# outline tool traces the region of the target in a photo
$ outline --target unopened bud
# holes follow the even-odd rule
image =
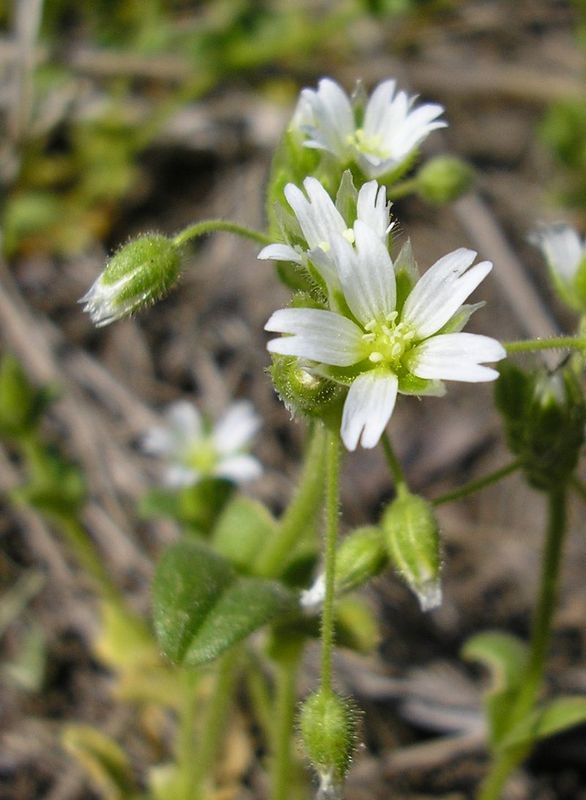
[[[337,592],[342,593],[358,588],[380,573],[388,565],[388,557],[382,532],[379,528],[372,526],[367,526],[357,529],[351,533],[344,539],[337,552],[336,559],[336,574],[335,583]]]
[[[397,497],[386,510],[381,521],[389,555],[402,576],[418,597],[422,610],[427,611],[440,605],[441,599],[440,571],[441,567],[440,544],[438,528],[431,505],[421,497],[410,493],[404,486],[400,486]]]
[[[470,190],[474,179],[473,169],[467,164],[454,156],[439,156],[432,159],[422,166],[417,175],[417,184],[418,192],[423,199],[435,204],[441,204],[453,201]]]
[[[114,321],[128,316],[160,299],[169,292],[179,276],[181,261],[180,251],[176,244],[168,237],[155,233],[143,235],[120,248],[110,260],[102,273],[89,290],[79,302],[85,304],[84,311],[90,314],[92,321],[99,327],[107,325]]]
[[[571,365],[552,374],[542,370],[525,371],[508,362],[500,367],[501,374],[495,388],[495,396],[497,407],[504,417],[509,447],[519,459],[529,481],[535,488],[548,491],[568,481],[576,466],[585,437],[586,405],[580,382]]]
[[[304,416],[321,418],[330,412],[339,404],[344,393],[344,388],[331,380],[315,374],[300,364],[297,358],[274,355],[270,371],[275,389],[281,399],[292,414]]]
[[[339,789],[349,768],[357,737],[357,712],[351,701],[336,694],[332,690],[320,689],[305,700],[301,710],[300,730],[306,754],[319,776],[321,797],[337,797]]]

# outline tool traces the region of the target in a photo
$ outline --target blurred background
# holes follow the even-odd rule
[[[155,555],[178,534],[172,521],[137,516],[136,503],[157,480],[157,469],[137,445],[167,403],[184,396],[215,416],[234,397],[251,398],[264,421],[256,449],[267,474],[247,490],[279,512],[292,491],[303,444],[303,423],[291,422],[267,378],[264,321],[288,298],[268,262],[257,262],[255,247],[223,233],[198,242],[189,252],[179,290],[138,317],[96,331],[78,303],[116,247],[142,231],[172,232],[201,218],[224,217],[261,229],[264,223],[263,190],[276,144],[291,115],[299,89],[330,75],[350,91],[359,78],[368,89],[384,78],[445,107],[449,128],[429,137],[428,153],[454,153],[475,167],[475,190],[454,204],[439,208],[412,197],[396,202],[400,240],[408,234],[422,270],[451,249],[469,245],[496,266],[481,295],[487,302],[469,329],[506,340],[573,330],[574,321],[550,295],[541,256],[526,240],[538,221],[566,220],[586,230],[586,5],[584,1],[504,0],[221,0],[0,0],[0,348],[16,357],[32,384],[49,386],[54,399],[42,422],[47,437],[71,463],[81,464],[89,490],[83,520],[114,578],[141,613],[148,614],[150,576]],[[378,581],[369,598],[380,623],[380,645],[370,656],[340,655],[340,683],[366,711],[362,747],[350,776],[347,800],[432,797],[467,798],[483,771],[485,755],[479,731],[481,676],[458,658],[462,642],[474,631],[497,626],[525,636],[538,571],[543,501],[514,477],[468,501],[439,509],[445,546],[445,601],[440,610],[423,617],[410,593],[392,575]],[[98,632],[94,595],[78,566],[40,510],[14,500],[24,478],[22,459],[0,438],[0,731],[0,798],[60,800],[106,797],[60,744],[60,729],[70,721],[89,723],[116,739],[130,754],[138,782],[161,754],[148,728],[161,722],[140,719],[111,693],[111,674],[89,646]],[[390,429],[414,489],[432,497],[508,461],[489,386],[454,385],[444,400],[400,400]],[[585,692],[586,547],[582,506],[574,512],[549,679],[555,691]],[[526,773],[513,779],[510,799],[586,799],[586,729],[576,729],[538,749]],[[372,522],[393,492],[381,455],[367,450],[345,460],[344,513],[348,526]],[[225,798],[263,798],[261,753],[244,719],[237,728]],[[309,687],[317,674],[310,657],[305,680]]]

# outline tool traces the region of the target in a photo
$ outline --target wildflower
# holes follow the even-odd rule
[[[353,243],[354,232],[351,226],[356,218],[371,228],[382,241],[386,243],[392,225],[389,221],[390,205],[386,201],[386,189],[375,181],[371,181],[363,185],[357,195],[348,173],[347,179],[342,181],[341,191],[345,183],[350,183],[349,193],[353,192],[355,212],[351,220],[345,220],[324,187],[316,178],[308,177],[302,182],[306,193],[290,182],[284,189],[285,196],[296,217],[305,241],[301,245],[283,244],[275,243],[267,246],[259,253],[258,258],[292,262],[306,267],[308,261],[313,262],[321,276],[330,287],[339,285],[337,275],[332,259],[331,248],[332,239],[339,233]]]
[[[336,82],[327,77],[319,81],[317,90],[303,89],[291,125],[307,137],[303,144],[307,147],[327,151],[332,154],[344,165],[355,162],[366,175],[371,178],[382,176],[404,163],[431,131],[447,126],[445,122],[437,119],[443,112],[442,105],[427,103],[414,108],[415,96],[409,96],[403,91],[396,92],[395,80],[382,81],[375,89],[362,111],[357,92],[351,100]]]
[[[179,250],[172,240],[160,234],[145,234],[123,246],[111,259],[104,270],[88,291],[78,302],[85,303],[84,311],[88,313],[96,326],[103,327],[117,320],[131,315],[137,311],[155,302],[169,292],[179,276],[181,261]]]
[[[569,225],[562,223],[544,225],[530,236],[531,243],[539,247],[542,251],[549,267],[553,282],[562,300],[575,310],[586,311],[586,241],[581,240],[577,232]]]
[[[342,416],[341,435],[347,449],[354,450],[359,442],[367,449],[376,445],[391,416],[398,392],[410,394],[442,394],[444,380],[475,382],[494,380],[499,373],[481,363],[505,358],[504,348],[494,338],[459,332],[476,307],[462,306],[463,302],[492,269],[490,261],[471,266],[477,254],[473,251],[462,248],[443,257],[433,265],[411,290],[403,303],[397,303],[396,280],[392,261],[385,246],[371,228],[359,219],[353,226],[355,247],[339,234],[332,240],[332,250],[343,296],[334,298],[329,310],[317,308],[289,308],[276,311],[267,322],[265,330],[287,335],[268,341],[269,352],[305,359],[317,373],[349,385]]]
[[[193,485],[205,478],[213,477],[226,479],[235,483],[241,483],[258,477],[262,470],[258,460],[244,452],[260,427],[260,420],[253,410],[251,404],[245,401],[238,402],[229,407],[225,414],[213,427],[206,425],[199,412],[191,403],[180,401],[171,405],[166,412],[166,426],[153,428],[146,436],[143,442],[144,450],[152,454],[165,456],[169,462],[164,479],[167,485],[178,488]]]

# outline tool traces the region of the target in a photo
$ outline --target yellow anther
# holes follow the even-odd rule
[[[323,241],[318,244],[319,248],[325,253],[329,252],[331,248],[330,244],[326,241]]]
[[[355,242],[355,235],[353,229],[349,228],[342,233],[342,235],[350,244],[354,244]]]
[[[373,331],[377,324],[375,320],[372,320],[364,326],[366,330],[370,332]]]
[[[367,342],[374,342],[377,336],[373,333],[369,333],[367,334],[363,334],[362,339]]]
[[[374,352],[369,355],[369,360],[374,363],[379,363],[383,361],[384,357],[382,353],[378,352]]]

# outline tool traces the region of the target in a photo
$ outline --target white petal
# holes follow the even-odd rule
[[[265,330],[294,335],[268,341],[267,348],[271,352],[305,358],[335,366],[350,366],[363,358],[362,331],[350,320],[338,314],[323,310],[302,308],[304,309],[282,309],[275,312],[265,326]]]
[[[338,269],[345,297],[352,312],[364,326],[373,320],[382,320],[395,310],[396,294],[395,277],[392,262],[386,248],[374,231],[358,219],[354,226],[356,245],[354,249],[343,237],[339,236],[332,243],[335,262]]]
[[[409,295],[405,303],[402,316],[403,320],[411,323],[416,329],[418,338],[425,338],[439,330],[456,312],[464,301],[493,268],[491,262],[481,262],[464,274],[476,256],[474,251],[462,248],[445,256],[433,265],[418,282]]]
[[[222,477],[237,483],[241,483],[252,480],[258,477],[262,474],[262,467],[259,461],[255,458],[249,455],[237,455],[222,460],[216,468],[215,473],[218,477]]]
[[[179,401],[169,406],[165,415],[173,433],[180,441],[198,439],[202,436],[202,419],[200,413],[194,405],[186,401]]]
[[[259,429],[262,421],[254,411],[252,404],[246,401],[242,401],[234,404],[229,408],[224,416],[219,421],[213,430],[212,437],[219,453],[227,453],[234,452],[248,445]]]
[[[434,121],[444,110],[441,105],[433,104],[424,104],[409,113],[400,126],[395,129],[392,139],[392,152],[395,157],[401,159],[407,155],[410,151],[424,140],[432,130],[446,127],[447,123],[443,121]]]
[[[314,178],[307,178],[304,182],[304,187],[307,193],[308,200],[301,190],[293,184],[289,184],[285,187],[284,194],[298,220],[309,249],[329,244],[333,235],[338,232],[342,233],[347,227],[342,217],[336,208],[334,203],[320,182]]]
[[[267,246],[260,251],[257,258],[261,260],[290,261],[296,263],[301,264],[301,254],[292,247],[288,245],[275,243]]]
[[[336,82],[326,78],[319,82],[317,91],[306,89],[302,91],[302,97],[311,109],[313,120],[313,127],[307,126],[311,139],[305,145],[311,145],[328,150],[338,157],[343,157],[347,149],[347,140],[354,130],[354,117],[349,98],[343,90]],[[307,110],[304,115],[308,116]]]
[[[168,428],[156,427],[148,431],[141,441],[141,447],[147,453],[155,455],[165,455],[175,450],[175,440]]]
[[[386,241],[386,236],[391,226],[389,224],[389,212],[390,204],[386,204],[386,188],[380,185],[375,181],[369,181],[362,186],[358,194],[357,201],[357,219],[362,221],[377,233],[381,240]]]
[[[495,380],[498,376],[498,371],[479,365],[483,362],[498,361],[506,357],[506,352],[501,344],[495,339],[480,335],[465,333],[452,333],[432,337],[414,348],[410,356],[410,368],[416,376],[427,379],[454,380],[469,382],[477,382]]]
[[[396,399],[398,383],[397,377],[391,373],[381,373],[373,370],[362,374],[351,385],[344,405],[341,429],[341,435],[347,450],[354,450],[360,441],[363,447],[370,448],[376,446],[392,414]]]
[[[194,469],[177,464],[175,464],[168,467],[164,475],[164,481],[166,485],[172,488],[180,488],[196,484],[201,478],[201,473]]]
[[[530,237],[532,242],[540,246],[551,268],[558,274],[561,279],[567,282],[571,281],[582,259],[586,256],[586,251],[576,231],[566,224],[560,223],[543,227]]]
[[[367,134],[375,135],[384,130],[385,122],[392,99],[395,91],[395,80],[388,80],[382,82],[375,88],[366,106],[363,128]]]

